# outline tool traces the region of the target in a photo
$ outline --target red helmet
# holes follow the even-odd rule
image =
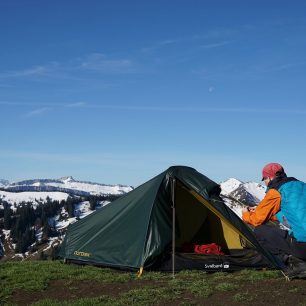
[[[262,180],[263,180],[268,177],[270,178],[274,178],[278,172],[280,173],[284,172],[284,168],[280,164],[276,163],[270,163],[266,165],[265,165],[262,171]]]

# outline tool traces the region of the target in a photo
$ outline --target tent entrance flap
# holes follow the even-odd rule
[[[177,179],[176,198],[176,246],[179,251],[186,244],[204,244],[215,243],[219,245],[224,251],[234,249],[243,249],[241,242],[241,234],[231,226],[228,221],[224,220],[219,214],[219,216],[208,207],[206,201],[200,196],[194,192],[189,190],[181,183]]]

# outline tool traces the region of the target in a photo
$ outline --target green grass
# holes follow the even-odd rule
[[[106,282],[125,282],[129,280],[134,279],[136,274],[128,273],[122,273],[109,269],[100,269],[90,266],[66,265],[58,261],[29,261],[25,262],[15,262],[5,263],[0,265],[0,278],[18,285],[26,286],[26,289],[43,289],[48,281],[56,279],[90,280]]]
[[[226,282],[222,282],[218,284],[217,284],[215,288],[220,291],[231,291],[239,288],[239,286],[235,284]]]
[[[252,281],[250,282],[258,281],[266,279],[272,279],[276,278],[280,276],[280,271],[266,270],[267,271],[248,270],[242,270],[241,272],[236,274],[234,277],[237,280],[243,280]]]
[[[70,280],[77,280],[81,281],[86,280],[110,283],[115,282],[120,283],[135,279],[135,274],[129,273],[121,273],[107,269],[97,269],[96,267],[88,266],[66,265],[58,261],[27,261],[25,262],[13,262],[5,263],[0,265],[0,282],[5,283],[5,287],[0,286],[0,300],[4,299],[10,296],[14,290],[21,289],[29,291],[38,291],[46,289],[51,280],[65,279]]]
[[[115,306],[138,305],[140,306],[155,305],[161,301],[171,300],[173,298],[167,288],[142,288],[140,289],[133,289],[125,293],[121,294],[117,297],[102,296],[94,298],[83,298],[76,301],[57,301],[49,299],[42,300],[31,305],[40,306],[75,306],[92,305]]]
[[[138,279],[136,272],[121,272],[109,269],[89,266],[66,265],[59,261],[27,261],[23,262],[9,262],[0,264],[0,284],[6,284],[0,287],[0,305],[9,301],[14,291],[22,289],[22,290],[39,292],[47,288],[49,284],[52,280],[64,280],[67,291],[77,291],[77,284],[86,281],[91,281],[107,285],[128,283],[133,285],[129,290],[129,286],[122,292],[117,292],[116,296],[102,295],[94,298],[84,297],[75,300],[63,301],[45,298],[33,304],[46,306],[55,305],[115,305],[155,305],[159,303],[174,300],[183,305],[196,305],[195,300],[206,298],[214,294],[221,294],[226,291],[232,292],[233,300],[237,302],[244,302],[251,301],[254,297],[246,293],[239,293],[239,287],[241,283],[251,282],[255,282],[267,279],[273,279],[281,278],[280,273],[276,271],[258,271],[248,270],[232,273],[206,273],[202,271],[185,271],[175,274],[174,280],[171,273],[149,272],[144,271],[143,276]],[[292,293],[296,292],[292,288]]]
[[[253,296],[248,292],[238,292],[240,293],[236,293],[233,297],[233,300],[236,302],[244,302],[242,303],[250,302],[254,300],[254,296]]]

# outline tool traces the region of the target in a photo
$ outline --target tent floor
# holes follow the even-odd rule
[[[244,249],[240,250],[231,250],[229,255],[219,255],[188,253],[175,253],[175,271],[179,271],[187,269],[201,270],[210,271],[234,271],[241,270],[247,268],[272,268],[262,255],[258,254],[256,251],[248,249]],[[164,255],[162,259],[152,267],[153,270],[164,271],[172,271],[172,254],[168,254]]]

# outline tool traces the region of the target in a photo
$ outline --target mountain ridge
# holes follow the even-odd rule
[[[76,180],[71,176],[67,176],[59,179],[34,179],[24,180],[16,182],[11,183],[6,180],[0,180],[7,183],[0,185],[1,191],[18,192],[63,192],[74,195],[84,196],[95,195],[118,194],[123,194],[130,191],[134,189],[132,186],[117,184],[115,185],[98,183],[87,181],[80,181]]]
[[[256,182],[243,182],[234,178],[231,178],[227,180],[220,183],[221,191],[220,195],[223,199],[226,205],[230,207],[241,219],[242,215],[242,211],[244,207],[250,206],[254,207],[264,198],[266,189],[267,188]]]

